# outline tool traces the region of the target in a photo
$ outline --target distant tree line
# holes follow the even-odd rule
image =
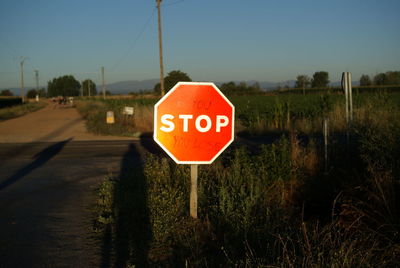
[[[27,93],[27,98],[35,98],[37,94],[38,95],[40,96],[38,97],[46,97],[46,90],[43,88],[37,90],[35,89],[30,89]]]
[[[295,86],[293,87],[298,88],[307,88],[311,87],[312,88],[319,88],[326,87],[328,86],[330,82],[329,77],[329,73],[325,71],[318,71],[314,73],[312,78],[306,75],[298,75],[296,79]]]
[[[5,89],[0,92],[0,96],[13,96],[13,94],[10,90],[6,89]]]
[[[241,95],[256,94],[261,92],[261,89],[259,83],[257,82],[249,86],[244,82],[241,82],[237,84],[234,82],[227,82],[229,83],[224,83],[219,86],[220,89],[224,94],[229,95]]]
[[[89,96],[89,91],[91,96],[97,95],[97,89],[96,85],[92,80],[88,79],[83,81],[82,85],[71,75],[66,75],[54,79],[48,82],[47,93],[48,97],[64,96],[81,96],[81,88],[82,90],[83,96]]]
[[[218,87],[224,94],[231,95],[238,95],[253,94],[261,92],[260,84],[256,83],[250,86],[243,82],[237,84],[234,82],[224,83]],[[167,92],[175,86],[179,82],[188,82],[192,81],[188,74],[179,70],[174,70],[169,72],[167,76],[164,78],[165,92]],[[160,83],[157,83],[154,88],[154,93],[160,94]]]
[[[388,71],[385,73],[380,73],[374,76],[372,80],[371,79],[368,75],[363,74],[360,78],[360,86],[382,85],[400,85],[400,71]]]
[[[385,73],[380,73],[376,75],[371,79],[369,75],[363,74],[360,78],[359,82],[360,86],[384,85],[400,85],[400,71],[389,71]],[[306,75],[298,75],[295,84],[294,88],[321,88],[328,87],[329,83],[329,76],[328,72],[323,71],[319,71],[314,73],[313,77],[311,78]]]
[[[30,89],[27,93],[26,96],[29,98],[35,98],[37,94],[38,95],[41,97],[46,97],[46,90],[43,88],[42,88],[38,90],[34,89]],[[13,96],[13,94],[10,90],[6,89],[0,92],[0,96]]]

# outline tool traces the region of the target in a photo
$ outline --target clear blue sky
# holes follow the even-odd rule
[[[177,69],[187,72],[195,81],[212,81],[216,82],[253,80],[278,82],[296,78],[300,74],[312,75],[315,71],[329,71],[331,81],[339,81],[342,71],[351,71],[355,80],[362,74],[374,75],[378,72],[400,69],[400,0],[241,0],[163,0],[162,5],[162,15],[165,68],[166,72]],[[125,80],[139,80],[159,78],[156,0],[0,0],[0,88],[19,87],[19,56],[30,57],[25,63],[25,86],[35,86],[34,68],[40,71],[40,85],[46,85],[49,79],[70,73],[80,80],[89,78],[101,84],[100,67],[105,66],[107,83]]]

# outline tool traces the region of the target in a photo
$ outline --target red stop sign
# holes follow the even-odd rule
[[[210,164],[227,148],[234,138],[234,107],[230,102],[213,83],[185,82],[179,82],[155,105],[154,116],[154,139],[168,154],[172,158],[179,164]]]

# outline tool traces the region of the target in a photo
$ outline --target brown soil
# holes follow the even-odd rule
[[[50,103],[46,107],[38,111],[30,113],[24,116],[0,122],[0,143],[15,143],[38,142],[51,142],[62,141],[70,139],[74,141],[81,141],[112,140],[131,140],[133,138],[108,136],[100,136],[91,134],[86,131],[85,122],[75,108],[67,106],[61,106]]]

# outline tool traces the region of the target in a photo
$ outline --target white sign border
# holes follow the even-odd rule
[[[214,83],[210,82],[178,82],[174,87],[155,104],[154,109],[154,120],[153,138],[156,143],[178,164],[210,164],[214,162],[216,158],[218,158],[221,153],[234,141],[234,138],[235,108],[233,105],[219,89]],[[219,152],[209,161],[180,161],[177,159],[175,157],[156,137],[157,123],[157,109],[160,104],[173,92],[182,85],[191,85],[208,86],[212,86],[228,104],[232,109],[232,131],[231,140],[227,142],[225,146],[219,150]]]

